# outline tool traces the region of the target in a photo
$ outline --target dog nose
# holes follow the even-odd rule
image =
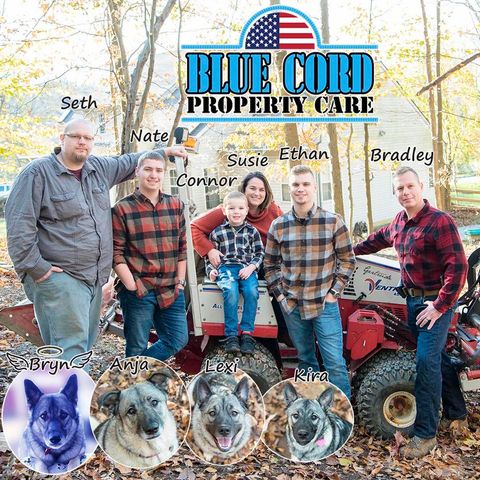
[[[145,429],[145,433],[149,434],[147,435],[152,435],[158,433],[159,428],[158,424],[155,424],[149,427],[150,428]]]
[[[220,426],[219,430],[218,430],[221,436],[229,436],[231,432],[231,428],[228,426]]]
[[[61,440],[61,437],[59,436],[54,436],[50,438],[50,442],[54,445],[58,444]]]
[[[308,432],[305,430],[298,430],[297,434],[299,438],[303,439],[307,437],[308,436]]]

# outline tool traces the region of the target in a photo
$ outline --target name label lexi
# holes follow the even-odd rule
[[[238,365],[239,359],[237,358],[232,362],[222,362],[214,363],[207,359],[205,363],[205,373],[211,372],[224,373],[233,373],[237,372]]]

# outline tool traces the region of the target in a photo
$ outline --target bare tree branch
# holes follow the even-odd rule
[[[438,77],[418,91],[416,95],[418,96],[422,94],[426,91],[429,90],[442,82],[452,74],[464,67],[476,59],[480,57],[480,52],[478,52],[463,60],[459,63]]]

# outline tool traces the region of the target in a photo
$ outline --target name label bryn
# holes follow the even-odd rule
[[[205,363],[205,370],[204,368],[205,373],[211,372],[224,373],[233,373],[237,372],[238,366],[239,358],[237,358],[232,362],[222,362],[214,363],[207,359]]]
[[[75,99],[69,96],[62,97],[62,104],[61,109],[63,110],[71,108],[72,109],[86,109],[97,108],[97,102],[93,98],[91,94],[87,97],[82,97],[79,99]]]
[[[307,382],[311,382],[320,381],[329,382],[329,377],[327,371],[319,372],[314,372],[310,366],[307,370],[303,369],[295,369],[294,376],[294,382],[300,381]]]
[[[148,360],[144,357],[140,357],[138,356],[134,358],[132,357],[125,359],[120,360],[117,356],[108,370],[113,370],[128,371],[132,375],[136,375],[140,371],[148,371],[149,367]]]
[[[383,161],[402,162],[406,161],[409,162],[423,162],[427,167],[433,164],[433,151],[423,151],[414,146],[413,148],[409,146],[404,152],[394,151],[384,151],[378,147],[371,150],[370,161],[375,162]]]

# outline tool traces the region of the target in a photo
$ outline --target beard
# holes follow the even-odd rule
[[[79,154],[77,153],[73,153],[70,159],[71,162],[76,164],[81,165],[85,162],[88,157],[88,153]]]

